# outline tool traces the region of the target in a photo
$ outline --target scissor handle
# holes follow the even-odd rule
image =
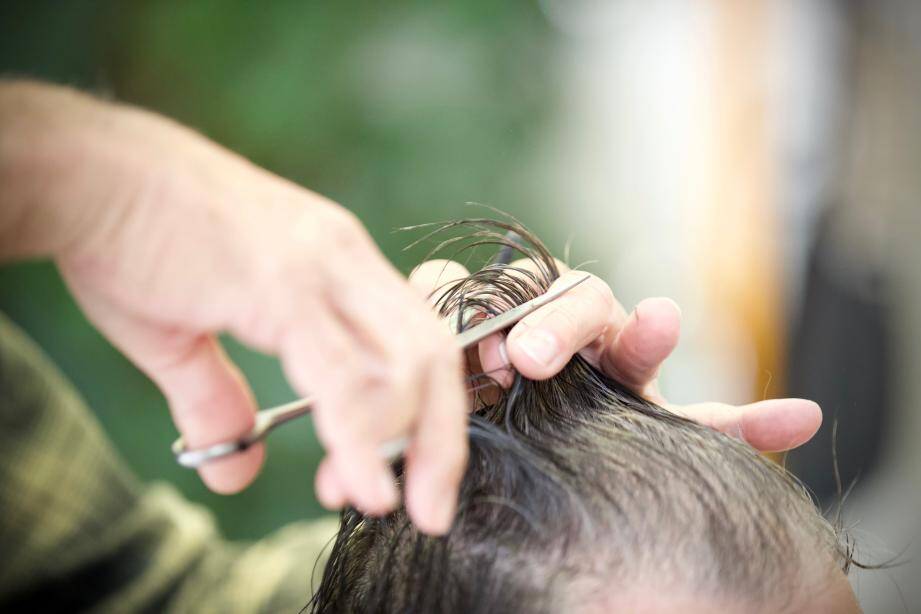
[[[183,438],[179,437],[170,447],[178,463],[184,467],[196,469],[211,461],[241,452],[263,439],[276,427],[310,412],[314,401],[312,397],[307,397],[286,404],[262,410],[257,413],[254,427],[246,434],[238,439],[192,450],[187,449]],[[379,456],[389,461],[395,461],[405,450],[410,442],[406,436],[383,442],[378,449]]]
[[[303,415],[310,412],[314,401],[313,397],[307,397],[282,405],[262,410],[257,413],[255,426],[249,434],[250,444],[262,439],[273,429],[278,426]]]
[[[187,450],[183,437],[179,437],[172,445],[171,449],[179,464],[189,468],[197,468],[213,460],[231,455],[245,450],[257,442],[265,438],[269,432],[277,426],[310,412],[313,402],[313,397],[307,397],[283,405],[262,410],[257,413],[254,426],[248,433],[233,441],[224,442],[193,450]]]

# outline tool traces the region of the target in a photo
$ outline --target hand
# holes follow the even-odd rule
[[[333,507],[349,502],[367,513],[382,514],[398,505],[398,492],[388,463],[377,452],[381,442],[408,434],[405,504],[415,524],[426,533],[445,533],[453,518],[460,479],[466,466],[466,408],[461,355],[448,331],[398,272],[385,260],[359,222],[340,206],[258,168],[192,132],[153,114],[100,102],[68,90],[35,84],[0,85],[0,179],[12,188],[1,195],[0,238],[16,239],[15,254],[52,256],[88,318],[162,389],[178,428],[191,449],[238,437],[252,428],[256,407],[248,385],[225,355],[214,335],[225,330],[257,349],[279,355],[288,378],[299,393],[316,397],[313,421],[327,453],[316,480],[319,500]],[[206,466],[199,471],[209,488],[226,493],[238,491],[255,478],[264,457],[262,444]]]
[[[482,342],[478,351],[481,370],[489,373],[506,388],[513,381],[509,365],[530,379],[545,379],[557,374],[577,352],[595,366],[648,399],[678,414],[741,439],[763,452],[783,451],[802,445],[814,435],[822,421],[821,409],[815,402],[801,399],[778,399],[737,406],[713,402],[685,405],[669,404],[660,393],[657,381],[660,366],[675,348],[679,340],[681,313],[677,305],[667,297],[642,300],[629,316],[602,279],[593,277],[551,303],[526,317],[508,332],[503,352],[501,336],[495,335]],[[409,281],[426,296],[439,286],[467,276],[467,270],[455,261],[431,260],[416,268]],[[562,273],[559,283],[574,275],[585,276],[585,272],[570,272],[562,262],[556,262]],[[521,268],[531,268],[530,261],[522,260],[511,265]]]

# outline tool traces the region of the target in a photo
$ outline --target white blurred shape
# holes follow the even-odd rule
[[[581,249],[599,260],[600,273],[605,274],[628,309],[645,296],[666,295],[677,299],[685,315],[682,343],[668,366],[663,383],[666,393],[678,402],[714,398],[741,402],[750,398],[754,357],[743,332],[707,313],[700,275],[694,270],[695,228],[704,208],[702,182],[706,172],[710,116],[711,42],[712,17],[709,4],[662,0],[620,2],[544,0],[545,13],[563,34],[560,55],[563,107],[553,160],[558,202],[574,203],[568,213]]]

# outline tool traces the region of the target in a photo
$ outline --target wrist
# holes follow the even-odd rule
[[[132,181],[131,160],[116,151],[120,108],[67,88],[25,81],[0,83],[0,185],[4,186],[0,198],[0,258],[53,257],[93,229],[99,213],[113,206],[119,192],[128,192]]]

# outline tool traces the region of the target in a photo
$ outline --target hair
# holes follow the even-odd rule
[[[447,536],[431,537],[416,531],[403,508],[379,519],[346,508],[318,590],[304,609],[314,612],[453,612],[571,611],[579,606],[608,603],[638,587],[657,585],[718,601],[788,606],[808,588],[829,580],[836,566],[846,572],[852,556],[835,528],[822,517],[806,490],[779,465],[761,456],[747,444],[678,416],[638,395],[576,355],[559,375],[544,381],[530,381],[517,374],[510,389],[485,398],[476,392],[469,422],[469,461],[460,491],[458,513]],[[464,278],[435,290],[440,315],[456,317],[459,329],[469,325],[470,313],[497,314],[544,292],[560,272],[547,249],[517,223],[478,219],[437,225],[422,241],[459,227],[465,234],[443,240],[434,251],[454,247],[457,255],[487,244],[520,251],[533,265],[528,268],[493,261]],[[403,466],[397,461],[393,471],[402,480]],[[487,375],[473,374],[469,381],[480,383]]]

